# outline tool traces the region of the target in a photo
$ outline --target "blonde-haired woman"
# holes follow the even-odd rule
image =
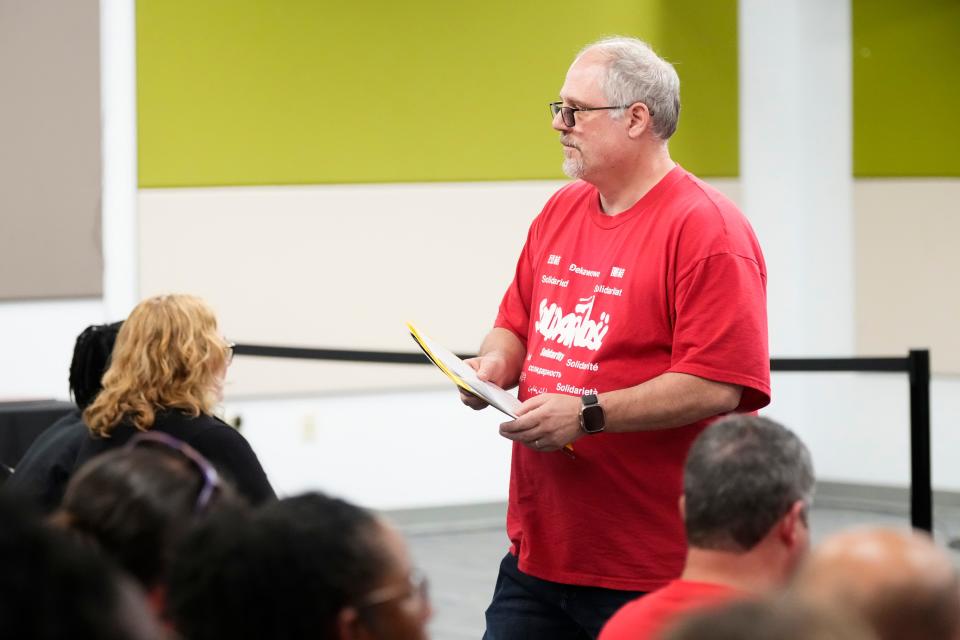
[[[103,389],[82,414],[92,436],[81,448],[75,468],[99,453],[123,444],[138,432],[152,430],[166,433],[188,444],[208,458],[252,505],[276,497],[256,455],[240,433],[213,415],[213,409],[222,398],[224,377],[232,356],[232,348],[219,333],[215,315],[205,302],[195,296],[172,294],[149,298],[137,305],[119,331],[109,367],[103,377]]]

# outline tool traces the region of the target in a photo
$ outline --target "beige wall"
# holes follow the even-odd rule
[[[363,185],[194,189],[141,189],[139,198],[140,290],[143,296],[172,291],[188,292],[203,296],[215,306],[225,335],[236,342],[328,348],[411,351],[417,350],[404,325],[409,321],[455,351],[473,351],[494,320],[500,299],[511,278],[529,223],[559,182]],[[380,389],[443,384],[443,375],[424,367],[330,363],[239,357],[230,372],[231,394],[263,393],[278,394]]]
[[[100,249],[101,140],[99,46],[99,3],[95,0],[0,0],[0,245],[0,299],[18,299],[99,296],[102,288],[102,261]]]
[[[944,375],[960,373],[960,200],[960,179],[861,179],[856,181],[854,195],[856,222],[856,319],[858,352],[865,355],[898,355],[910,348],[930,348],[933,371]]]

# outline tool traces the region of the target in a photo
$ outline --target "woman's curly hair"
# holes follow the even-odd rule
[[[219,401],[221,381],[228,362],[229,347],[219,332],[215,315],[209,306],[201,299],[190,295],[170,294],[149,298],[137,305],[119,331],[109,367],[103,377],[103,389],[82,416],[94,435],[108,436],[111,430],[125,419],[138,429],[147,430],[153,425],[157,410],[176,408],[195,416],[204,413],[209,414]]]

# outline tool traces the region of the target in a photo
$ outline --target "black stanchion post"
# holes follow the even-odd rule
[[[931,470],[930,403],[930,359],[928,350],[910,350],[909,355],[910,411],[911,477],[911,523],[914,528],[932,532],[932,493]]]

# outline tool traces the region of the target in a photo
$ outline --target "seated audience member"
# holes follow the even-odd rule
[[[212,513],[228,508],[238,508],[242,503],[231,488],[222,481],[210,463],[189,446],[165,434],[148,432],[134,437],[122,448],[109,451],[92,459],[79,469],[69,482],[61,508],[54,514],[52,521],[61,527],[93,539],[117,564],[138,580],[148,594],[156,612],[162,614],[165,589],[165,574],[175,544],[192,524]]]
[[[187,538],[174,557],[169,580],[168,617],[183,636],[192,640],[211,640],[225,638],[280,638],[421,640],[427,637],[426,624],[431,614],[424,578],[412,567],[406,545],[399,533],[383,520],[347,502],[319,494],[308,494],[268,504],[247,516],[232,514],[211,518]]]
[[[78,467],[97,454],[122,445],[140,431],[164,432],[188,444],[210,460],[252,505],[276,497],[257,457],[241,433],[213,415],[214,408],[221,400],[227,368],[232,358],[232,346],[221,337],[213,311],[199,298],[186,295],[161,295],[144,300],[136,306],[119,331],[109,367],[102,378],[103,388],[82,415],[93,437],[84,441],[76,461]]]
[[[0,638],[44,640],[159,640],[165,636],[146,604],[142,592],[135,583],[118,572],[102,557],[43,525],[33,514],[14,504],[6,496],[0,499],[0,615]]]
[[[862,617],[882,640],[953,640],[960,637],[960,594],[956,572],[949,554],[937,546],[929,536],[923,533],[881,528],[858,528],[834,534],[817,546],[799,572],[794,587],[797,596],[813,603],[839,606]]]
[[[89,326],[77,337],[70,367],[69,384],[77,409],[57,421],[42,433],[28,448],[6,486],[8,491],[12,491],[34,503],[48,513],[59,505],[68,480],[76,465],[76,459],[82,444],[89,436],[89,431],[82,419],[82,413],[94,399],[101,388],[101,378],[106,370],[121,322],[111,324]]]
[[[794,433],[769,419],[738,414],[718,421],[703,431],[690,448],[684,471],[684,490],[680,505],[689,546],[684,570],[679,579],[622,607],[601,630],[599,640],[653,639],[663,627],[685,611],[732,599],[766,594],[786,584],[808,547],[807,513],[815,481],[809,451]]]
[[[673,625],[661,636],[660,640],[877,640],[875,635],[856,618],[851,618],[831,609],[823,609],[792,600],[770,600],[742,601],[699,611]]]

